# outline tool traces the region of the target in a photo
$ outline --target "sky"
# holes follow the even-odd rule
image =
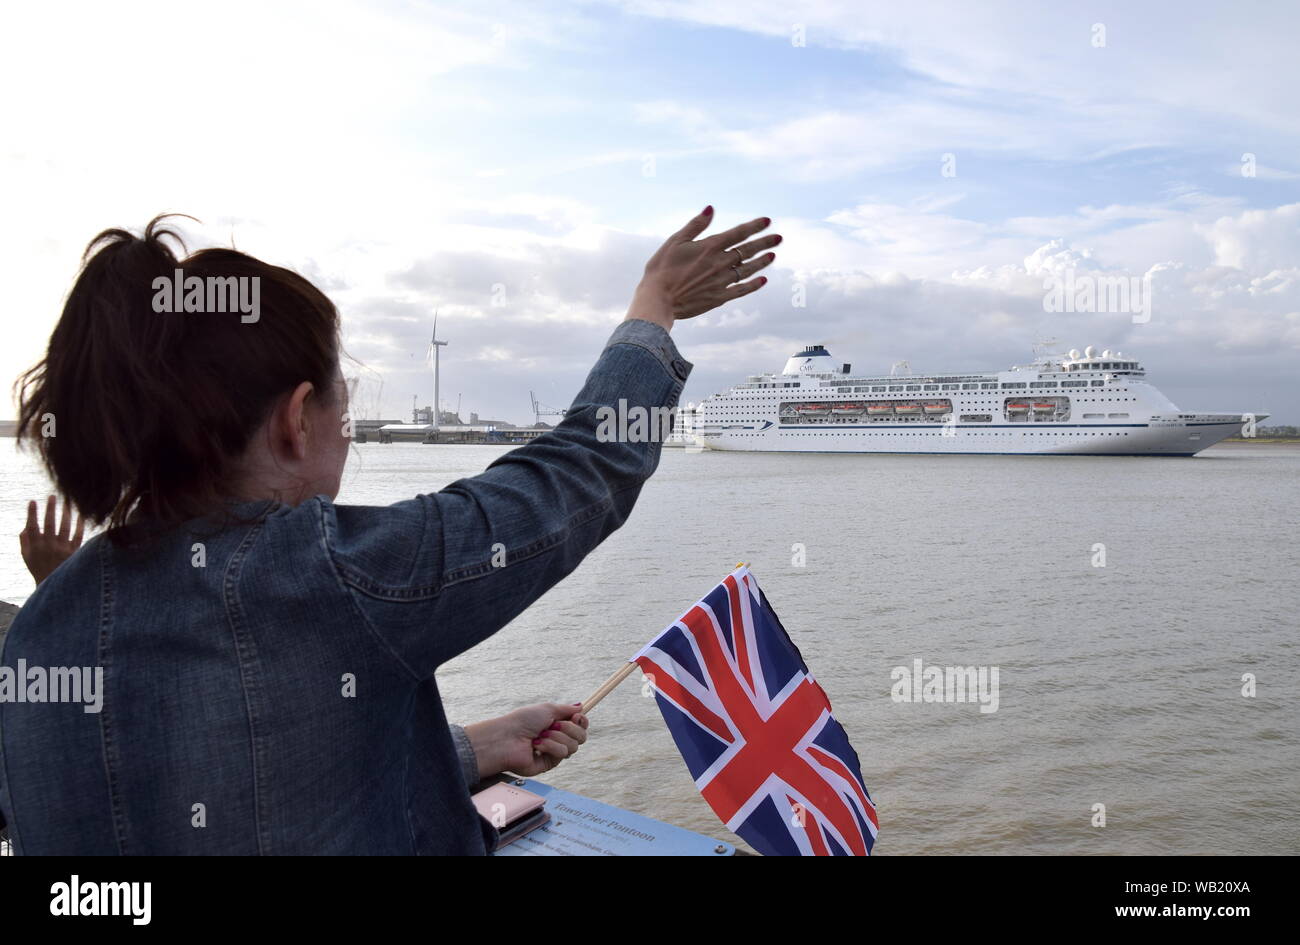
[[[1300,86],[1300,7],[1285,3],[1130,3],[576,2],[471,3],[29,4],[8,11],[1,42],[0,257],[7,297],[0,374],[10,381],[41,357],[88,240],[110,225],[139,230],[157,212],[183,212],[189,246],[231,245],[312,278],[339,306],[359,416],[402,419],[434,397],[427,342],[438,312],[444,409],[531,423],[530,391],[554,408],[568,405],[629,303],[645,262],[666,237],[711,203],[720,229],[764,215],[784,237],[764,290],[674,328],[673,339],[694,368],[682,401],[697,401],[818,342],[857,371],[886,373],[900,359],[918,372],[996,370],[1029,361],[1036,341],[1122,350],[1182,409],[1271,413],[1270,423],[1300,424],[1300,131],[1293,97]],[[1067,275],[1148,280],[1150,313],[1045,311],[1045,286]]]

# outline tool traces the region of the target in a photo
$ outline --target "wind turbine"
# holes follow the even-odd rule
[[[433,332],[426,357],[426,361],[432,360],[433,366],[435,387],[432,419],[434,433],[440,429],[439,373],[439,347],[448,345],[448,341],[439,341],[436,336],[437,310],[435,310],[435,317],[433,327]]]

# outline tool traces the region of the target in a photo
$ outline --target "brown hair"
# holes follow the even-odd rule
[[[232,466],[278,399],[306,380],[330,403],[339,354],[337,310],[326,296],[302,276],[232,249],[205,249],[178,260],[163,237],[171,237],[185,251],[179,235],[161,225],[165,215],[152,219],[140,238],[122,229],[107,229],[92,240],[42,361],[19,377],[18,439],[33,442],[59,491],[92,522],[107,525],[114,540],[205,515],[222,507]],[[156,279],[173,280],[177,269],[204,280],[257,277],[260,296],[256,321],[235,312],[158,312]],[[47,416],[54,416],[54,435],[44,435]]]

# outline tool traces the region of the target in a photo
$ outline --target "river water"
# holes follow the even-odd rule
[[[538,700],[579,701],[742,560],[747,562],[821,685],[856,749],[881,822],[876,854],[1125,854],[1300,853],[1296,784],[1300,773],[1300,541],[1300,449],[1288,445],[1222,444],[1195,458],[740,454],[667,450],[627,524],[545,597],[493,638],[443,668],[438,677],[450,718],[468,722]],[[555,785],[734,842],[694,789],[656,708],[634,675],[591,713],[590,742],[545,779]],[[338,501],[383,505],[476,473],[505,450],[496,446],[363,445],[355,447]],[[17,549],[25,501],[48,490],[38,467],[0,440],[0,509],[14,538],[0,549],[0,597],[20,603],[32,590]],[[924,666],[997,668],[997,703],[898,701],[894,669],[912,670]]]

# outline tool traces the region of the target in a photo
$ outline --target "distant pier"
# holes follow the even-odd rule
[[[410,442],[429,444],[461,444],[514,445],[527,443],[554,428],[543,423],[525,427],[494,423],[441,424],[436,427],[431,423],[417,423],[383,420],[362,420],[354,422],[353,441],[357,443],[375,442],[379,443]]]

